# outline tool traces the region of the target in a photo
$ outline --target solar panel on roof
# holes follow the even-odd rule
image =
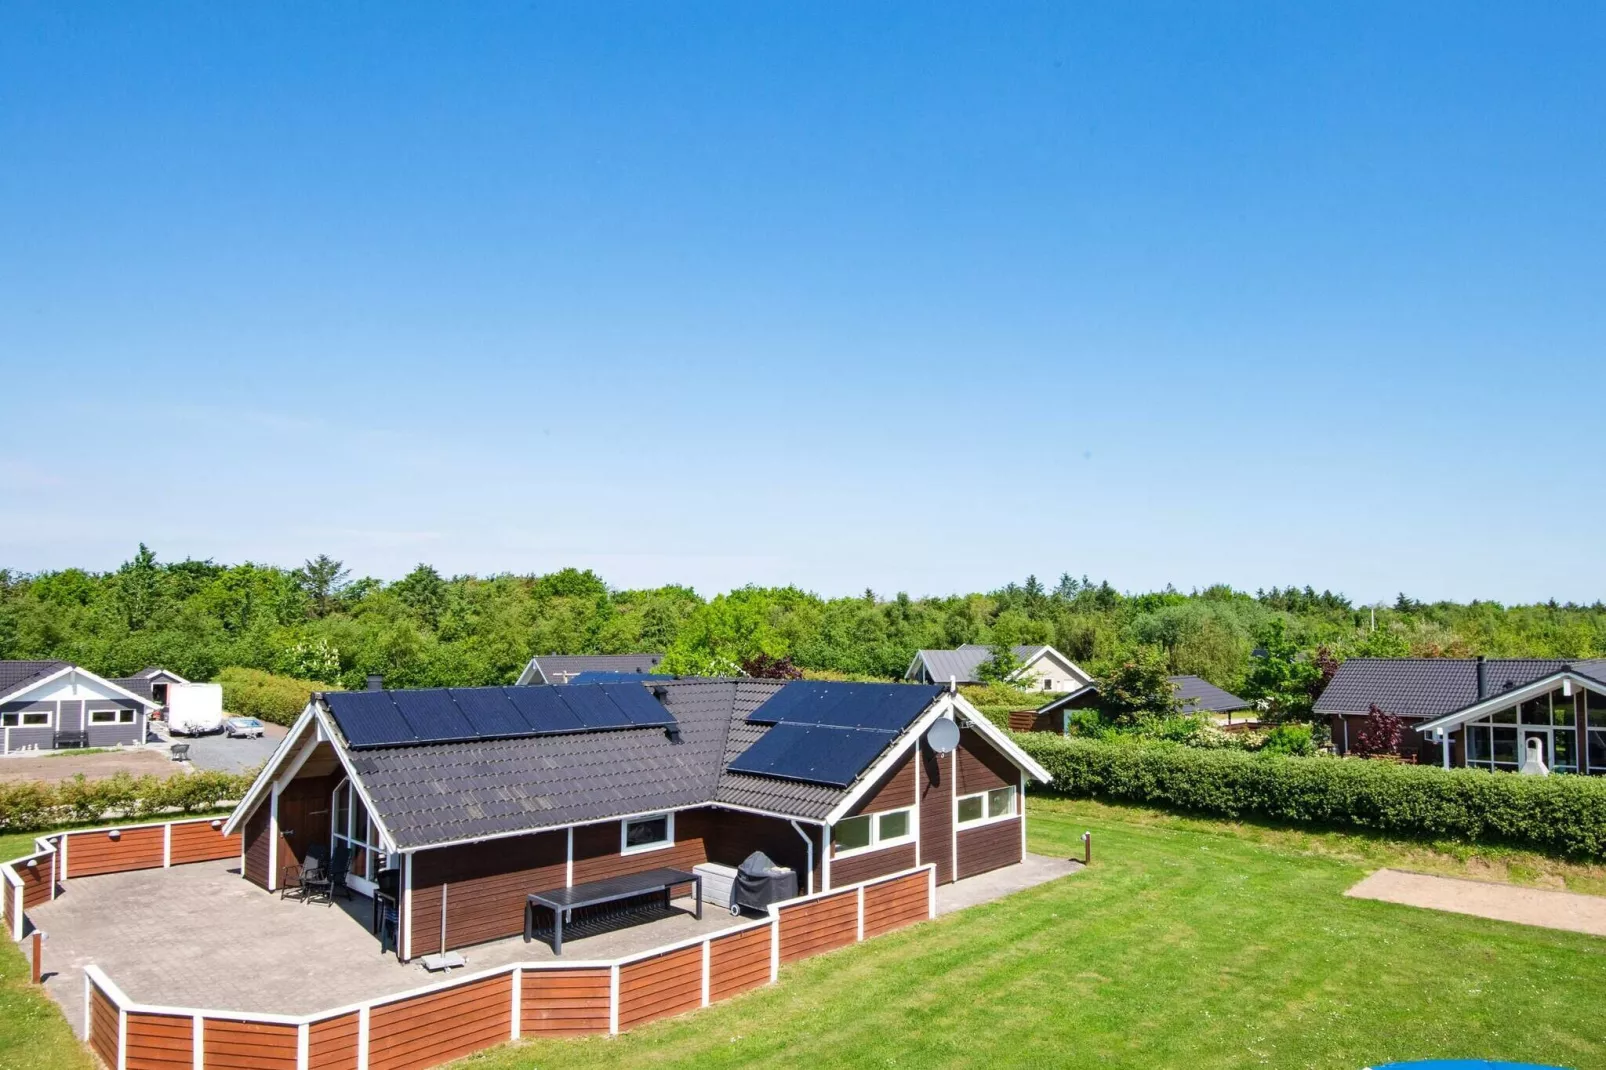
[[[503,737],[529,734],[535,731],[535,726],[527,720],[500,687],[453,688],[450,693],[477,736],[482,737]]]
[[[818,681],[788,684],[747,717],[750,723],[789,723],[861,728],[901,732],[941,693],[942,688],[928,685],[862,684]]]
[[[587,729],[605,729],[633,727],[633,723],[623,710],[611,699],[602,685],[569,686],[561,689],[561,699],[581,721]],[[632,687],[646,695],[645,690],[638,685],[624,685]]]
[[[510,701],[515,705],[537,734],[551,734],[584,731],[586,726],[558,694],[563,689],[549,686],[519,686],[504,689]]]
[[[593,670],[581,672],[567,681],[569,685],[637,683],[658,680],[668,680],[672,677],[650,673]]]
[[[326,695],[325,700],[352,747],[395,745],[414,742],[416,738],[412,728],[402,717],[386,691],[363,691],[359,692],[333,692]]]
[[[474,737],[477,733],[455,703],[448,689],[399,690],[391,692],[391,698],[403,717],[413,729],[415,738],[420,741],[435,742]]]
[[[661,726],[673,724],[675,720],[664,705],[655,698],[647,687],[637,684],[600,685],[600,690],[622,711],[632,724],[639,726]],[[572,693],[575,686],[571,684],[565,695]]]
[[[896,738],[897,733],[782,722],[772,727],[728,766],[731,771],[844,787],[854,782]]]

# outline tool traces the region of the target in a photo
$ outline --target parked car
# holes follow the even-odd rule
[[[255,717],[236,716],[227,718],[224,723],[224,730],[227,737],[250,738],[260,738],[264,732],[264,723]]]

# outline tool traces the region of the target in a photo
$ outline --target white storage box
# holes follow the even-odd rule
[[[730,904],[737,871],[736,867],[710,863],[694,865],[693,871],[702,877],[702,892],[705,903],[721,907],[728,908]]]

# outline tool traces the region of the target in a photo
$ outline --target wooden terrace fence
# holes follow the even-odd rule
[[[434,1066],[524,1036],[610,1035],[664,1017],[683,1013],[777,981],[780,965],[864,940],[936,915],[936,868],[930,863],[903,872],[770,905],[766,918],[613,960],[514,964],[332,1010],[297,1016],[150,1005],[133,1002],[98,966],[85,966],[85,1040],[109,1070],[404,1070]],[[2,865],[8,928],[21,940],[26,907],[54,897],[58,880],[73,876],[160,867],[239,855],[239,837],[221,837],[217,821],[199,820],[60,833],[36,841],[37,853]]]

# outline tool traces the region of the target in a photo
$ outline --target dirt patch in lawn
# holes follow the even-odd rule
[[[1581,894],[1383,869],[1373,873],[1346,891],[1345,896],[1446,911],[1529,925],[1606,936],[1606,898]]]
[[[120,772],[136,776],[147,774],[166,776],[186,768],[180,763],[173,763],[163,749],[136,748],[127,750],[82,754],[69,753],[53,756],[0,758],[0,782],[43,781],[54,783],[69,779],[81,773],[90,780],[106,778]]]

